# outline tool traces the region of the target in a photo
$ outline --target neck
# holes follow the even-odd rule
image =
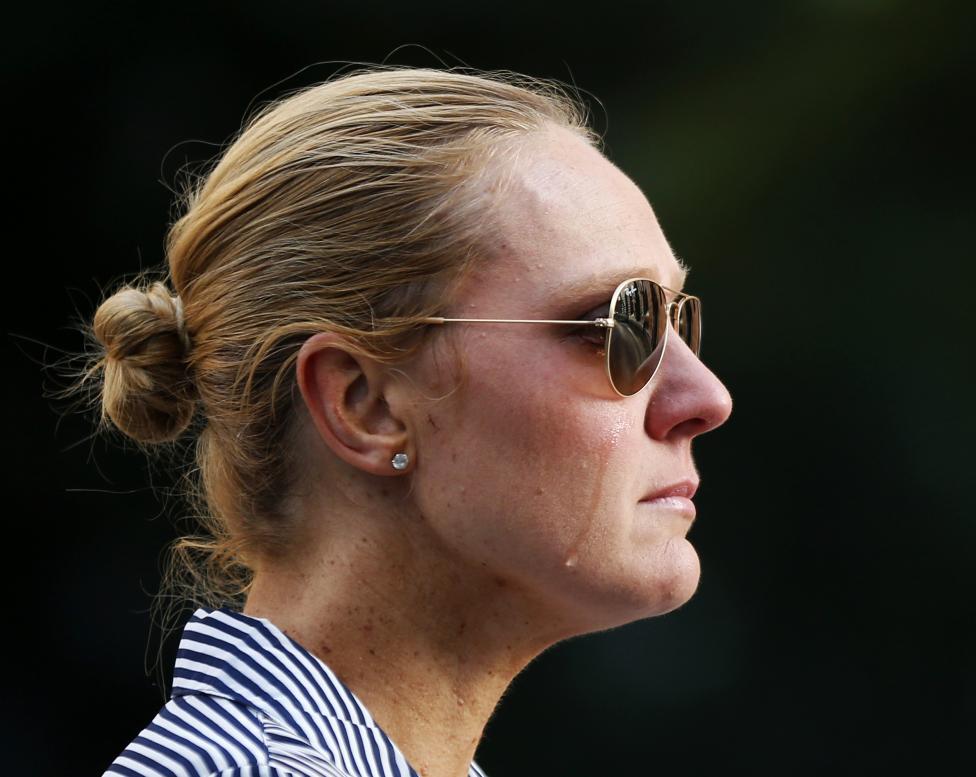
[[[511,681],[537,654],[568,634],[551,624],[541,606],[532,602],[510,581],[470,570],[444,551],[420,517],[391,514],[364,516],[361,512],[344,520],[321,517],[309,523],[330,528],[302,544],[302,550],[276,562],[264,562],[257,571],[244,613],[266,618],[326,663],[363,702],[379,724],[422,777],[465,777],[489,717]]]

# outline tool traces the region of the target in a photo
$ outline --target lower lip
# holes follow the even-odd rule
[[[658,509],[679,512],[693,519],[696,514],[696,509],[694,503],[688,498],[677,496],[670,496],[647,500],[643,500],[638,504],[645,505]]]

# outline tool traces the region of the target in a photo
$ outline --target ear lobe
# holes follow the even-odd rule
[[[296,364],[296,379],[310,416],[320,437],[337,456],[348,464],[371,474],[386,476],[399,474],[390,464],[394,452],[405,451],[409,438],[405,424],[393,415],[383,393],[386,383],[386,373],[378,363],[357,352],[339,335],[332,333],[319,333],[306,340],[299,352]]]

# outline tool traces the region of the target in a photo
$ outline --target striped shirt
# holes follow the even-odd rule
[[[144,777],[419,777],[398,748],[373,719],[364,705],[336,676],[327,665],[265,619],[251,617],[226,609],[198,609],[184,629],[176,659],[172,698],[109,767],[105,774]],[[472,761],[467,777],[485,777],[484,772]]]

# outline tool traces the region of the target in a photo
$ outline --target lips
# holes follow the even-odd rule
[[[693,498],[699,484],[699,480],[689,478],[668,485],[644,496],[640,501],[645,502],[672,497],[681,497],[689,500]]]

